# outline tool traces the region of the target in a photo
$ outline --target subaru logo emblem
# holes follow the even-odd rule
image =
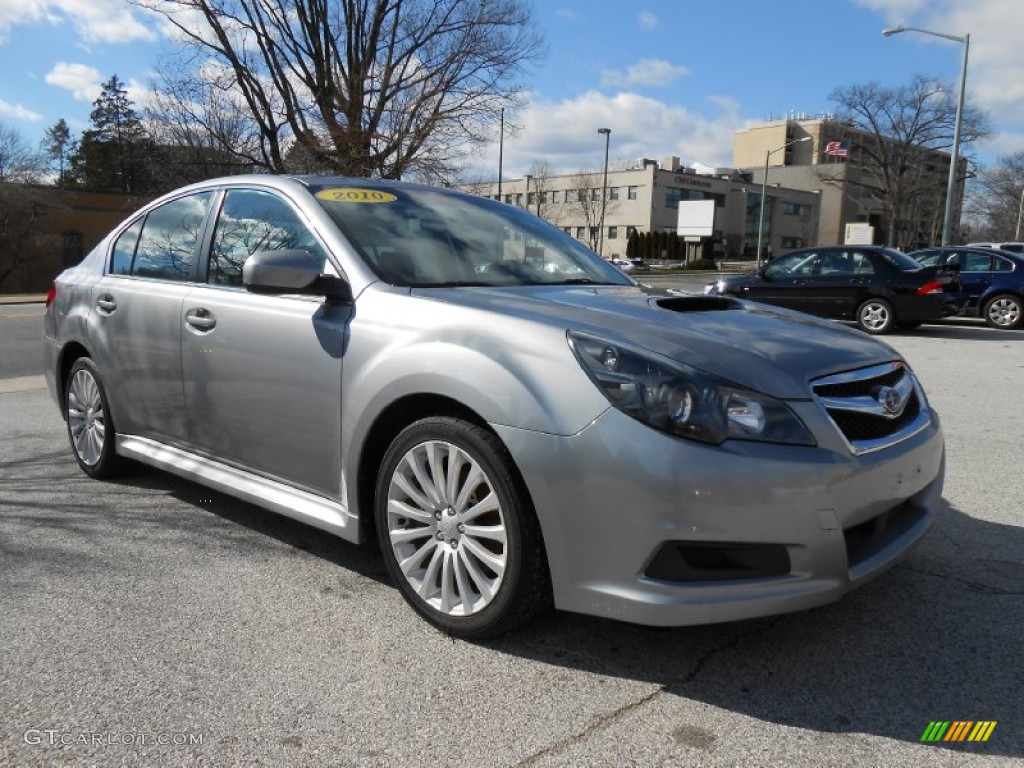
[[[886,386],[880,389],[877,396],[877,400],[882,407],[889,413],[894,415],[898,414],[902,411],[904,404],[903,399],[899,391],[891,387]]]

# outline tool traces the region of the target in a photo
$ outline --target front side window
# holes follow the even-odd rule
[[[307,250],[318,260],[322,268],[327,256],[314,236],[287,202],[272,193],[257,190],[233,189],[227,192],[216,223],[207,272],[207,281],[212,284],[242,287],[242,267],[251,254],[262,251],[291,250]]]
[[[767,264],[764,269],[765,275],[769,277],[778,277],[811,276],[817,272],[821,260],[818,251],[812,252],[797,252],[779,257]]]
[[[133,276],[175,281],[188,281],[191,277],[197,254],[200,234],[214,193],[207,191],[175,199],[149,212],[145,217],[131,269]]]

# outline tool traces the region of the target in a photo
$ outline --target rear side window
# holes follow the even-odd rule
[[[1008,259],[1003,258],[996,256],[993,260],[993,266],[992,271],[999,272],[1010,272],[1014,271],[1014,263]]]
[[[149,212],[145,219],[130,273],[135,276],[175,281],[188,281],[191,277],[197,254],[200,234],[213,196],[213,192],[202,192],[173,200]]]
[[[242,287],[242,269],[246,260],[254,253],[262,251],[287,250],[306,250],[319,261],[322,270],[327,256],[312,233],[287,202],[273,194],[257,190],[234,189],[228,191],[217,221],[209,259],[207,279],[210,284]]]
[[[130,275],[136,248],[144,219],[140,218],[136,221],[118,237],[114,247],[110,273],[118,275]]]

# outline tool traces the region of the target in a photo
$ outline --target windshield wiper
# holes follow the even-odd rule
[[[579,285],[584,284],[607,285],[617,285],[617,283],[613,283],[606,281],[601,281],[590,278],[568,278],[563,280],[546,283],[541,283],[547,285]]]

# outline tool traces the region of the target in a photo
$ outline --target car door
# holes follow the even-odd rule
[[[966,249],[960,250],[947,259],[947,263],[953,263],[958,265],[961,288],[967,299],[967,310],[973,314],[977,313],[983,296],[987,293],[992,284],[993,276],[992,261],[996,254]]]
[[[119,433],[137,435],[171,443],[183,443],[188,438],[182,388],[180,312],[184,299],[193,288],[200,239],[213,196],[210,191],[182,196],[149,211],[130,224],[116,239],[107,273],[93,288],[94,310],[90,317],[93,356],[102,371],[115,424]]]
[[[805,311],[828,318],[848,318],[853,317],[871,273],[871,263],[865,254],[848,248],[827,248],[821,250],[820,259],[813,275],[807,279],[805,286]]]
[[[254,188],[228,188],[216,217],[201,282],[183,304],[181,313],[184,395],[190,440],[199,452],[245,469],[335,498],[340,495],[341,364],[352,307],[330,305],[320,297],[259,295],[244,290],[241,279],[244,261],[258,250],[305,249],[327,266],[326,250],[295,206],[277,193]]]
[[[802,311],[813,311],[813,278],[820,262],[820,256],[817,250],[792,252],[771,261],[762,268],[760,276],[741,288],[744,298]]]

